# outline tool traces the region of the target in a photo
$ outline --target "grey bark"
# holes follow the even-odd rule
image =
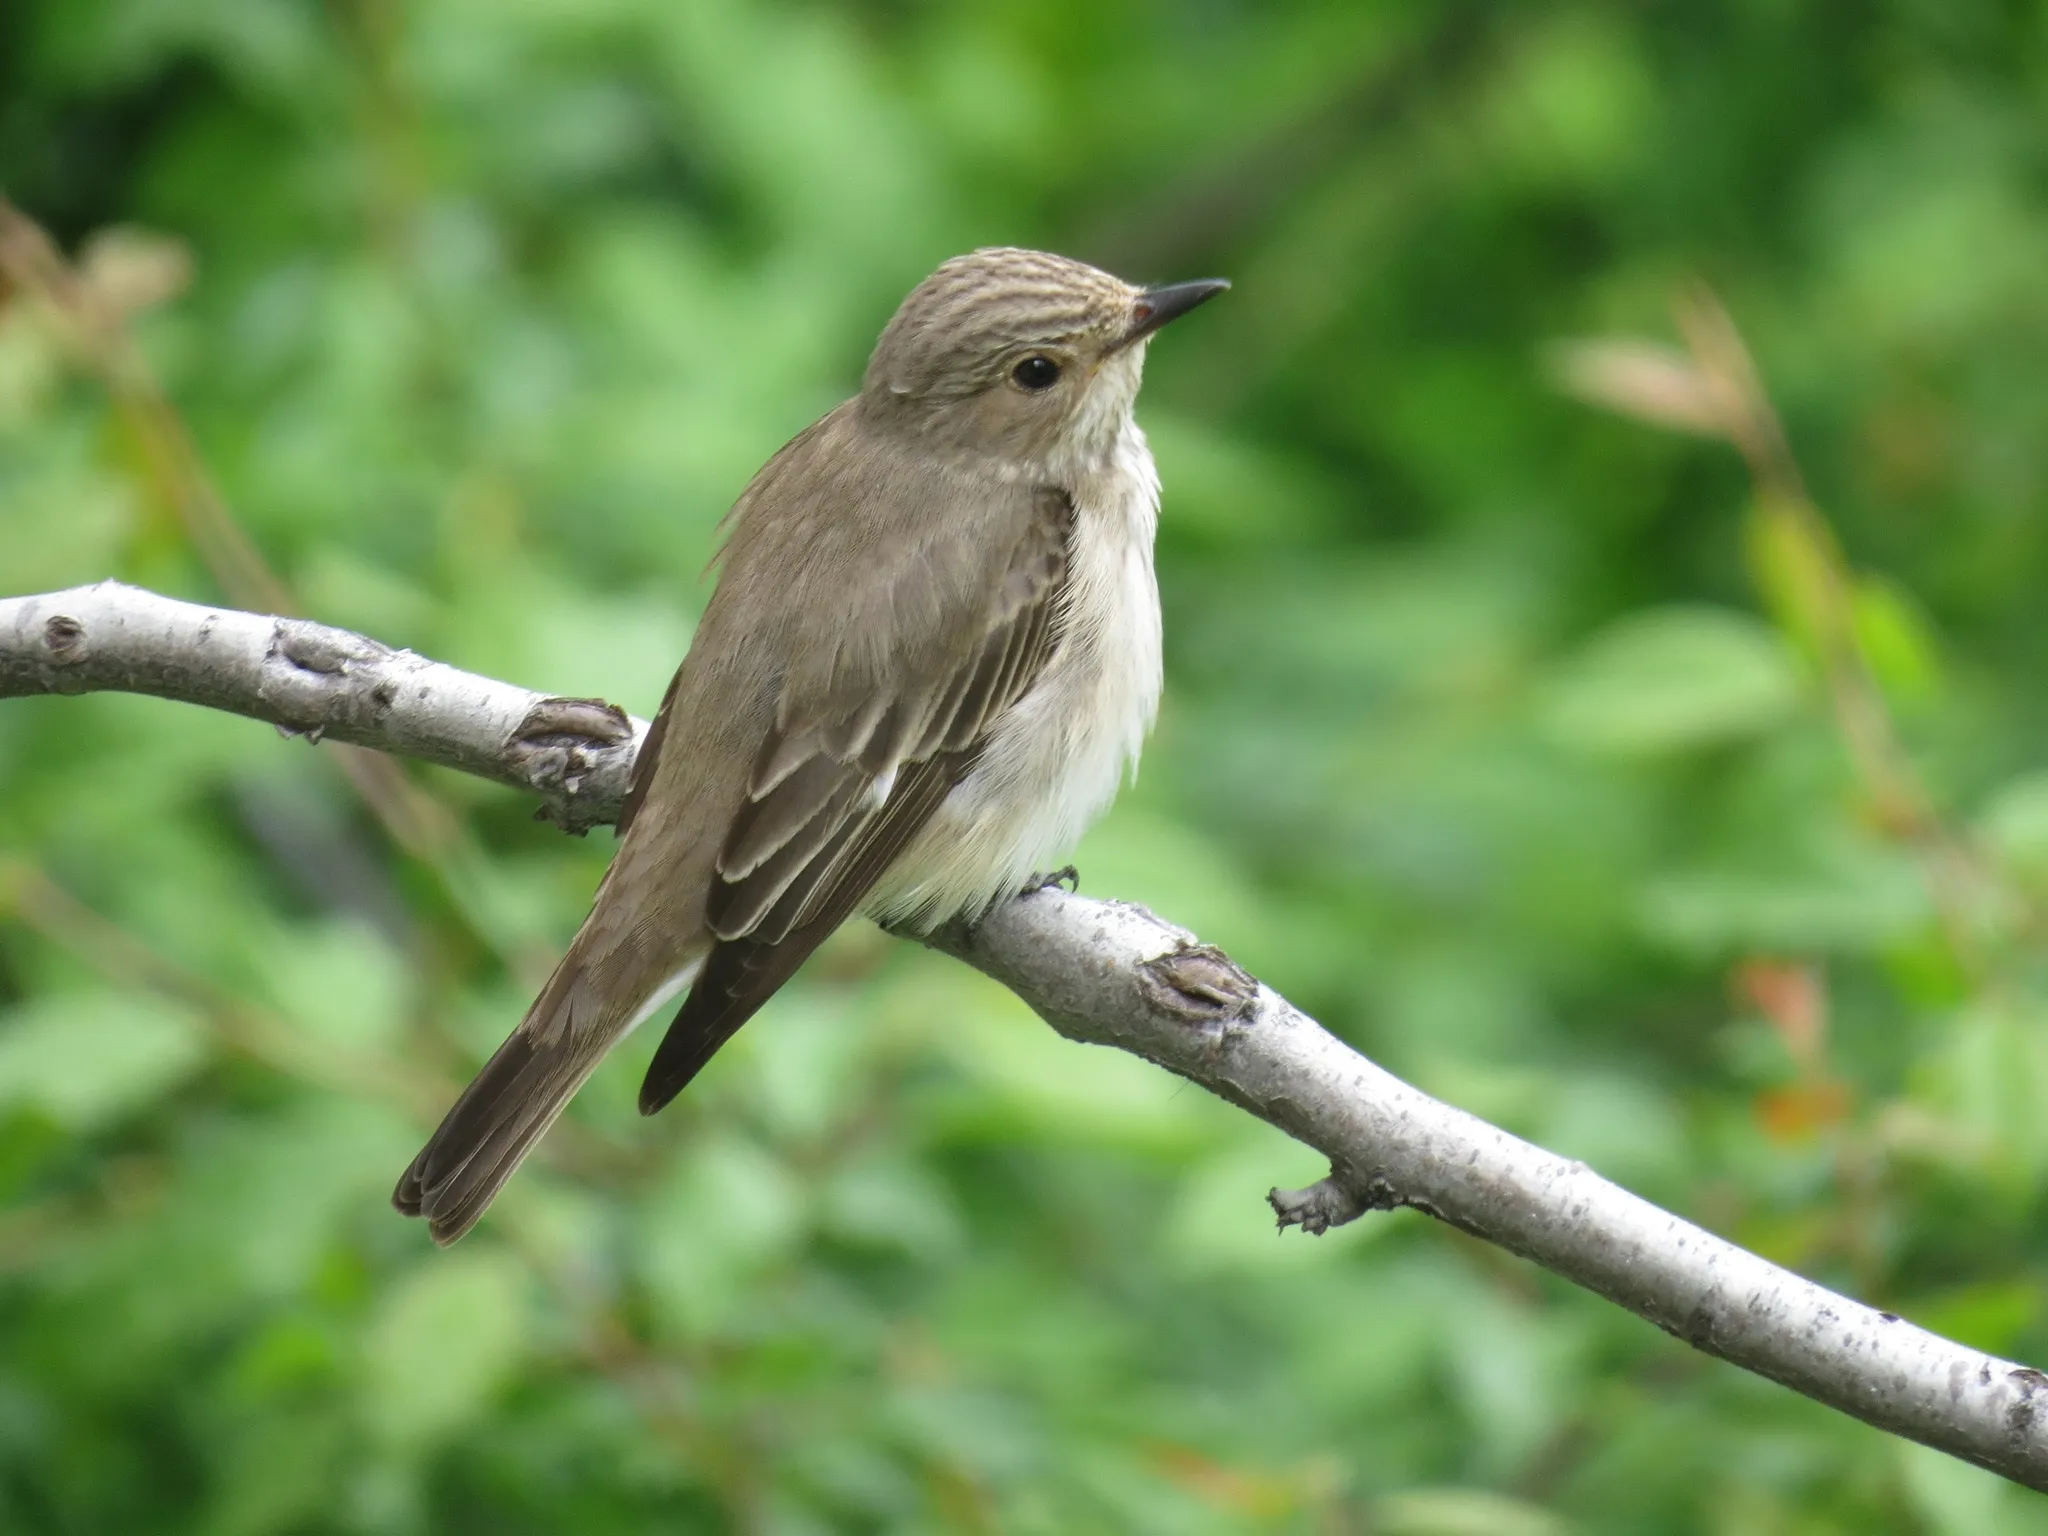
[[[546,818],[578,834],[614,820],[646,725],[603,701],[551,697],[456,669],[347,631],[302,619],[273,617],[193,605],[112,581],[52,594],[0,599],[0,698],[44,693],[129,692],[215,708],[273,723],[288,734],[330,738],[448,767],[540,795]]]
[[[1956,1344],[1811,1283],[1642,1200],[1593,1173],[1424,1094],[1378,1068],[1216,950],[1138,906],[1089,899],[1050,887],[1002,905],[977,926],[941,932],[931,942],[1009,987],[1064,1037],[1136,1053],[1258,1116],[1329,1157],[1332,1174],[1311,1188],[1268,1195],[1280,1223],[1320,1232],[1371,1211],[1411,1206],[1588,1288],[1690,1344],[1881,1428],[1927,1444],[2037,1489],[2048,1490],[2048,1374]],[[606,704],[541,696],[322,625],[190,605],[117,583],[0,601],[0,697],[119,690],[196,703],[468,772],[541,795],[548,817],[575,831],[614,819],[645,725]]]

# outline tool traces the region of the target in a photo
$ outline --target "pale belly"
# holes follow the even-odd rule
[[[1152,555],[1158,486],[1142,438],[1133,431],[1130,452],[1092,487],[1099,496],[1093,507],[1077,493],[1077,507],[1090,536],[1076,538],[1066,619],[1059,647],[1037,683],[998,724],[973,771],[955,788],[865,904],[871,916],[924,928],[957,914],[973,914],[1058,864],[1108,806],[1135,762],[1156,712],[1161,686],[1161,629]]]

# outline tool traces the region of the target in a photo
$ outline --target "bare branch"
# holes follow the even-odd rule
[[[1047,888],[999,907],[977,926],[940,933],[932,942],[1012,989],[1067,1039],[1113,1046],[1157,1063],[1271,1123],[1329,1157],[1333,1173],[1313,1187],[1269,1196],[1281,1223],[1319,1232],[1372,1211],[1410,1205],[1583,1285],[1688,1343],[1874,1425],[1940,1449],[2036,1489],[2048,1490],[2048,1375],[1953,1343],[1816,1286],[1641,1200],[1591,1172],[1425,1095],[1376,1067],[1215,949],[1139,908]],[[614,818],[644,726],[607,705],[535,695],[317,624],[210,609],[108,583],[58,594],[0,600],[0,697],[116,689],[197,703],[443,765],[541,793],[553,818],[579,830]]]
[[[645,725],[602,701],[550,697],[462,671],[345,631],[305,620],[206,608],[109,581],[54,594],[0,599],[0,698],[49,693],[132,692],[220,709],[273,723],[288,733],[338,740],[454,769],[539,794],[548,819],[576,833],[615,820]]]
[[[1534,1262],[1614,1302],[1684,1341],[1881,1428],[1921,1441],[2036,1488],[2048,1488],[2048,1375],[1970,1350],[1815,1285],[1638,1198],[1575,1162],[1537,1148],[1395,1079],[1251,977],[1219,984],[1222,956],[1145,910],[1047,889],[1005,906],[971,934],[944,935],[940,945],[1012,989],[1065,1037],[1136,1053],[1235,1103],[1330,1157],[1332,1176],[1309,1189],[1269,1195],[1281,1222],[1320,1231],[1370,1211],[1409,1205]]]

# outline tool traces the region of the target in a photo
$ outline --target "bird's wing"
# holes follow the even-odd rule
[[[644,1114],[663,1107],[856,907],[973,764],[997,719],[1033,685],[1057,643],[1067,584],[1073,504],[1062,490],[1021,486],[1005,493],[1029,498],[994,589],[975,593],[978,639],[947,654],[900,636],[892,667],[849,661],[789,679],[755,762],[745,798],[720,849],[705,913],[716,943],[650,1065],[639,1100]],[[937,632],[948,627],[925,590],[905,597],[897,612],[915,611]],[[920,581],[914,562],[897,580]]]

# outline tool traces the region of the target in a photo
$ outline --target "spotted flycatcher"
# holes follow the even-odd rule
[[[664,1107],[833,930],[857,910],[914,930],[985,911],[1067,850],[1109,803],[1152,722],[1161,686],[1161,631],[1152,555],[1160,490],[1153,459],[1131,413],[1150,336],[1228,285],[1219,279],[1140,289],[1075,260],[1021,249],[986,249],[945,262],[907,297],[877,342],[859,394],[795,437],[756,476],[733,508],[715,594],[640,752],[617,828],[623,843],[574,942],[522,1022],[469,1086],[397,1185],[393,1202],[447,1244],[467,1231],[608,1050],[637,1025],[683,997],[640,1090],[643,1114]]]

